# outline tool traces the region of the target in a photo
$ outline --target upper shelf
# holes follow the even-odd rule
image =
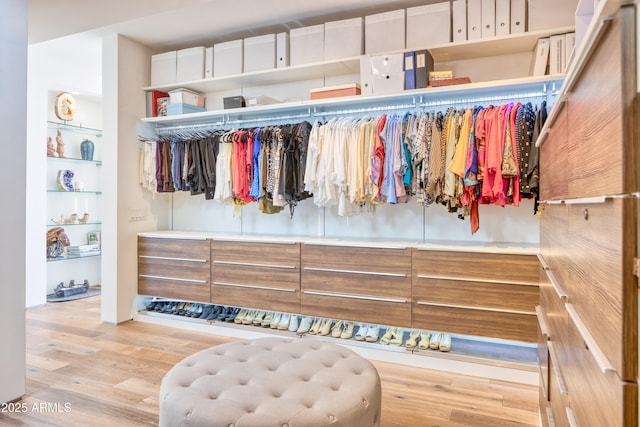
[[[360,74],[360,56],[351,57],[300,65],[232,75],[184,82],[168,85],[144,87],[145,91],[154,90],[167,91],[179,88],[186,88],[203,93],[234,89],[241,87],[259,86],[350,74]],[[437,62],[443,62],[527,52],[532,52],[539,38],[574,31],[574,26],[563,27],[481,39],[435,45],[427,48]]]
[[[47,121],[48,128],[58,130],[64,130],[76,133],[80,133],[90,135],[97,137],[102,137],[102,130],[98,129],[68,124],[68,123],[59,122]]]
[[[447,106],[453,104],[461,104],[477,103],[480,98],[487,103],[499,104],[522,98],[539,98],[555,94],[562,84],[563,76],[551,76],[547,75],[489,82],[473,83],[442,87],[411,90],[390,94],[366,96],[355,96],[317,100],[310,100],[251,107],[239,108],[159,117],[141,118],[143,122],[154,124],[159,127],[202,124],[235,125],[243,121],[272,120],[276,116],[280,119],[292,120],[331,115],[361,113],[364,109],[373,113],[387,111],[392,108],[409,110],[416,108]]]

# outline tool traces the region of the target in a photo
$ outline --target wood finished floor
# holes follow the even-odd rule
[[[187,356],[208,347],[230,341],[230,338],[131,321],[118,326],[103,324],[100,320],[100,296],[81,300],[50,304],[27,311],[27,394],[20,403],[26,404],[27,413],[0,413],[0,426],[118,426],[157,425],[159,384],[162,378],[173,365]],[[373,361],[382,379],[382,427],[465,426],[538,426],[538,388],[529,386]]]

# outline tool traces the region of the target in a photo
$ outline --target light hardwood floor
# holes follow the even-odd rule
[[[49,304],[27,311],[27,395],[12,408],[14,412],[0,412],[0,425],[57,426],[117,426],[156,425],[158,420],[158,393],[161,379],[174,364],[191,354],[214,345],[230,341],[230,338],[132,321],[118,326],[103,324],[100,320],[100,296],[75,301]],[[373,361],[382,379],[382,427],[445,426],[538,426],[537,388],[529,386]]]

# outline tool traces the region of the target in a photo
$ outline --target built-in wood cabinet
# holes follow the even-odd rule
[[[295,242],[278,243],[266,242],[253,242],[213,239],[211,245],[211,302],[225,305],[260,308],[264,310],[300,313],[300,244]]]
[[[539,299],[538,278],[538,261],[535,255],[485,253],[420,250],[413,251],[413,297],[412,314],[414,327],[437,330],[445,330],[453,333],[500,338],[511,340],[535,342],[537,338],[536,314],[535,309]]]
[[[411,248],[383,248],[304,244],[302,248],[301,303],[301,312],[305,314],[333,318],[407,327],[411,327]]]
[[[548,371],[549,381],[540,385],[541,417],[544,425],[590,425],[638,426],[638,282],[634,274],[634,259],[637,255],[638,233],[638,127],[636,59],[636,7],[631,4],[615,7],[606,2],[612,16],[600,16],[589,39],[591,44],[577,55],[577,64],[568,76],[559,96],[564,100],[553,109],[540,141],[541,198],[542,202],[540,245],[541,258],[539,323],[545,332],[540,334],[538,345],[548,347],[548,358],[539,353],[541,375]]]
[[[138,294],[202,302],[210,302],[210,241],[204,238],[200,239],[172,239],[145,237],[138,237]]]

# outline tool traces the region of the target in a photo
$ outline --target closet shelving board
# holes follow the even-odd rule
[[[413,110],[423,108],[445,109],[449,106],[464,106],[482,103],[502,104],[510,101],[545,98],[550,102],[562,84],[563,76],[539,76],[480,83],[473,83],[453,86],[411,90],[390,94],[366,96],[354,96],[339,98],[303,101],[269,105],[194,113],[181,115],[147,118],[142,118],[143,122],[154,124],[158,129],[181,126],[208,125],[232,126],[243,122],[273,120],[300,120],[318,118],[322,119],[332,116],[369,113],[377,114],[394,109]]]
[[[192,81],[180,82],[168,85],[152,86],[144,87],[145,91],[155,90],[167,91],[179,88],[184,88],[203,93],[235,89],[245,87],[267,85],[320,78],[359,73],[361,56],[350,57],[295,66],[291,66]],[[493,37],[477,40],[471,40],[441,44],[427,47],[436,62],[454,61],[527,52],[532,52],[539,38],[547,37],[553,34],[561,34],[574,31],[575,26],[569,26]]]

